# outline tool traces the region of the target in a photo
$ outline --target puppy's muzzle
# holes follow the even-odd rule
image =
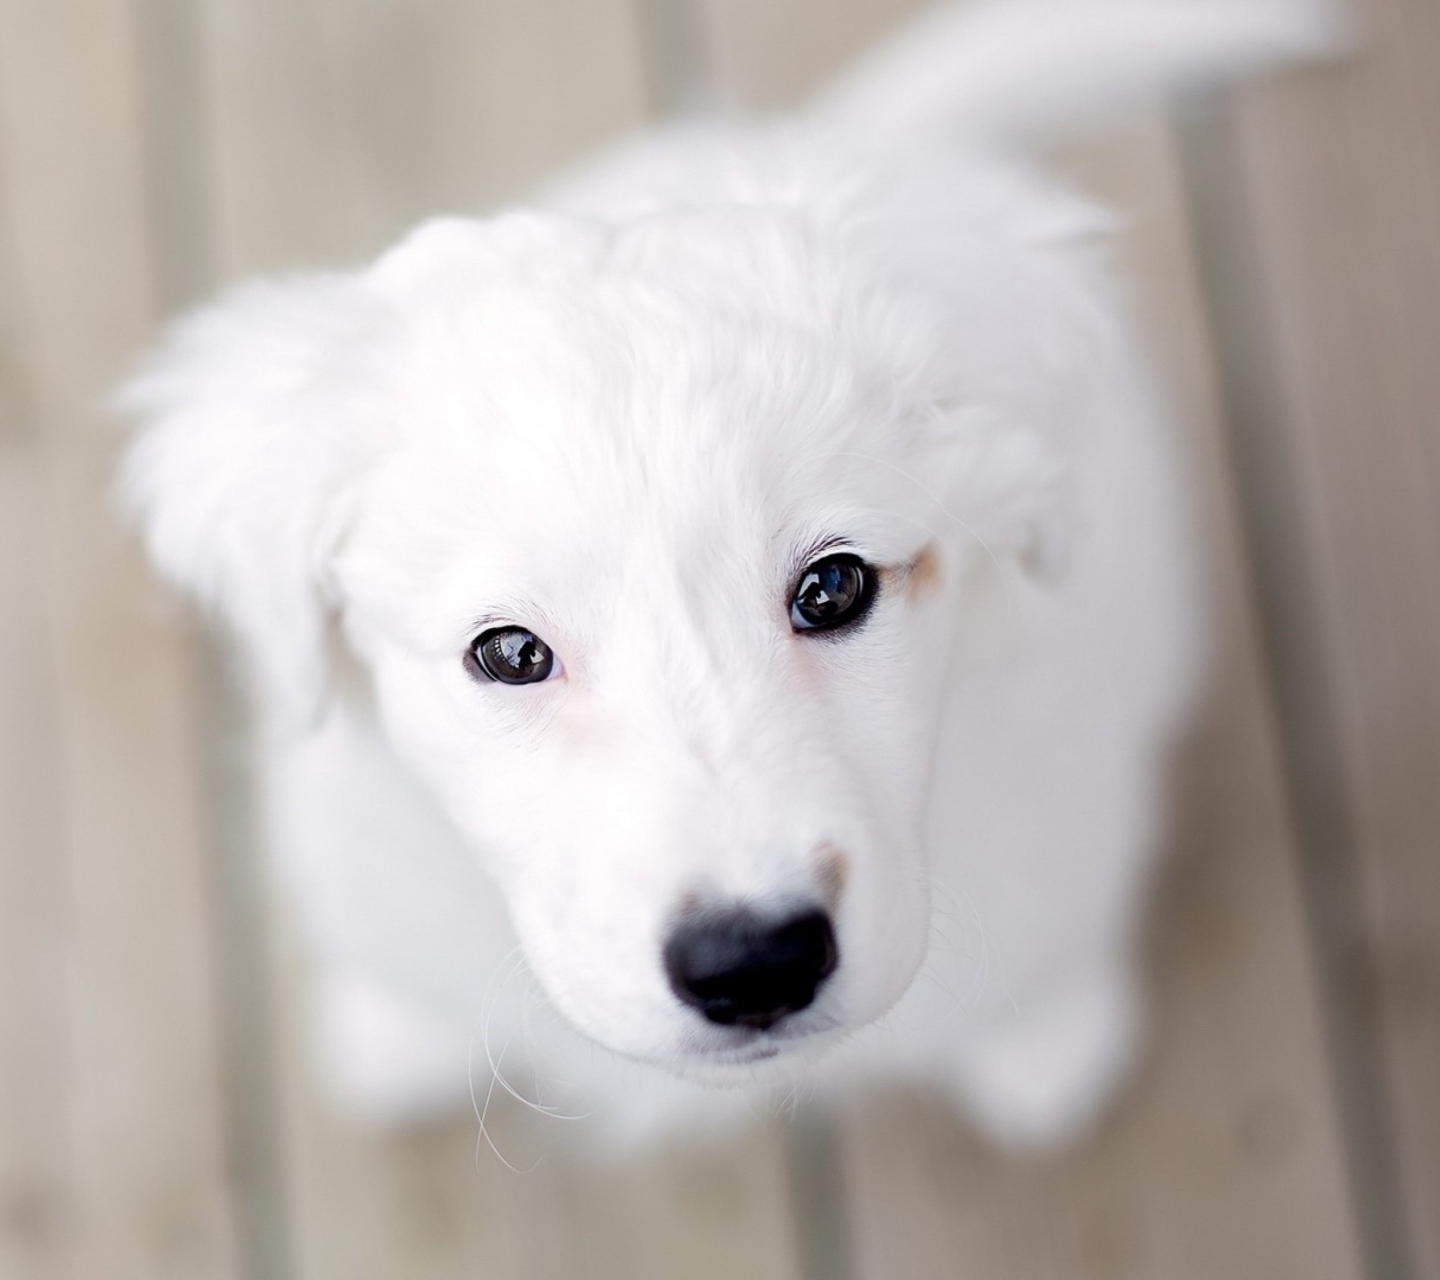
[[[670,984],[678,998],[714,1024],[766,1030],[787,1016],[807,1008],[838,965],[838,950],[830,918],[823,910],[813,909],[777,921],[745,907],[731,910],[699,913],[681,921],[665,944],[663,956]]]

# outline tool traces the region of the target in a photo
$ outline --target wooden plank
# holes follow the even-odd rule
[[[14,1],[0,6],[0,153],[5,178],[14,311],[32,435],[44,445],[29,479],[51,533],[33,569],[44,584],[42,627],[49,637],[63,838],[65,991],[59,1003],[71,1056],[52,1064],[66,1106],[65,1147],[69,1210],[55,1263],[62,1275],[223,1280],[237,1274],[218,1089],[219,1045],[206,928],[203,845],[194,804],[193,737],[183,635],[150,588],[135,549],[124,540],[109,507],[113,450],[96,408],[150,328],[149,255],[141,189],[141,153],[128,6],[115,0]]]
[[[327,65],[331,68],[335,106],[356,195],[365,212],[365,253],[387,242],[419,220],[445,212],[478,214],[524,195],[563,166],[642,122],[647,96],[641,32],[633,0],[532,0],[521,6],[501,0],[426,0],[418,5],[376,0],[359,9],[347,0],[319,0]]]
[[[1336,1033],[1352,1040],[1379,1026],[1378,1080],[1360,1080],[1357,1089],[1383,1088],[1387,1116],[1356,1097],[1373,1129],[1362,1135],[1379,1178],[1388,1154],[1400,1179],[1400,1228],[1379,1222],[1371,1233],[1389,1274],[1440,1277],[1440,832],[1440,430],[1440,363],[1434,358],[1440,316],[1440,11],[1424,0],[1379,0],[1361,6],[1365,23],[1362,53],[1343,66],[1251,98],[1238,115],[1236,132],[1265,304],[1289,430],[1271,443],[1278,463],[1252,478],[1257,509],[1272,513],[1270,534],[1282,544],[1269,582],[1278,598],[1275,660],[1295,672],[1285,710],[1300,742],[1305,799],[1322,818],[1312,853],[1324,889],[1323,919],[1346,1001]],[[1327,708],[1326,723],[1316,726],[1316,705]]]
[[[151,322],[149,256],[143,213],[141,154],[128,15],[114,0],[63,0],[55,5],[29,0],[7,0],[0,8],[0,172],[3,176],[9,244],[0,261],[8,260],[9,283],[15,291],[11,356],[29,393],[29,409],[49,433],[95,431],[95,401],[118,377]]]
[[[60,682],[70,902],[73,921],[70,1022],[75,1067],[68,1081],[73,1123],[75,1196],[84,1221],[75,1238],[75,1268],[81,1275],[220,1280],[238,1273],[224,1127],[220,1027],[205,839],[198,803],[197,751],[188,636],[148,578],[135,545],[121,539],[106,500],[113,471],[110,451],[81,446],[56,450],[44,497],[55,517],[52,551],[44,567],[51,585],[50,618]]]
[[[1222,469],[1214,380],[1174,165],[1163,131],[1154,126],[1090,155],[1084,167],[1101,194],[1142,217],[1124,258],[1149,295],[1144,330],[1159,337],[1177,405],[1200,436],[1197,453],[1214,518],[1222,629],[1214,699],[1183,765],[1175,823],[1180,850],[1155,924],[1156,1022],[1153,1054],[1138,1085],[1103,1131],[1076,1151],[1046,1160],[1007,1160],[984,1148],[935,1105],[894,1099],[861,1108],[842,1122],[856,1275],[887,1278],[972,1274],[992,1276],[1358,1276],[1360,1263],[1317,1008],[1316,989],[1273,726],[1265,712],[1267,690],[1252,621],[1231,489]],[[837,47],[812,62],[810,37],[825,15],[802,0],[762,7],[745,0],[711,0],[722,62],[747,99],[770,106],[816,81]],[[908,5],[886,1],[863,7],[877,25]],[[850,26],[874,28],[847,11]]]
[[[303,1071],[287,1077],[307,1090],[288,1127],[294,1160],[296,1274],[304,1280],[386,1280],[398,1274],[422,1280],[472,1274],[542,1280],[558,1275],[577,1280],[633,1280],[682,1276],[696,1280],[728,1280],[741,1274],[763,1280],[792,1280],[799,1273],[788,1203],[783,1145],[773,1132],[756,1132],[713,1149],[681,1151],[594,1165],[555,1153],[538,1167],[507,1168],[482,1141],[473,1116],[392,1134],[368,1131],[333,1114]],[[487,1124],[503,1153],[532,1149],[512,1132],[534,1127],[524,1118],[491,1112]]]
[[[26,387],[20,363],[24,342],[21,331],[21,317],[16,306],[17,287],[16,264],[13,258],[15,246],[9,223],[9,202],[7,196],[5,170],[0,166],[0,446],[19,444],[34,420],[25,403]]]
[[[730,1280],[739,1274],[762,1280],[794,1280],[799,1270],[790,1219],[783,1132],[762,1128],[710,1147],[589,1160],[568,1147],[568,1135],[502,1098],[487,1108],[487,1140],[472,1115],[390,1132],[366,1128],[336,1111],[309,1071],[302,1009],[292,1001],[283,1006],[284,1102],[292,1197],[291,1223],[297,1280],[441,1280],[469,1274],[529,1280],[634,1280],[683,1276],[690,1280]],[[305,969],[293,944],[285,946],[290,991],[303,990]]]
[[[517,195],[567,161],[640,121],[645,107],[639,36],[629,0],[580,5],[560,0],[515,5],[496,0],[479,3],[316,0],[296,3],[208,0],[202,34],[208,79],[203,107],[211,123],[206,163],[212,175],[220,278],[320,264],[341,264],[376,252],[415,221],[439,213],[481,213]]]
[[[59,1277],[64,1235],[71,1219],[68,1120],[64,1084],[69,1064],[65,1011],[68,913],[55,680],[48,650],[40,569],[46,521],[40,496],[42,476],[34,450],[0,447],[0,1277]]]
[[[551,1275],[588,1277],[592,1280],[630,1280],[635,1277],[735,1280],[738,1276],[764,1280],[800,1280],[802,1260],[793,1217],[784,1125],[770,1122],[704,1145],[686,1144],[649,1156],[630,1159],[612,1169],[571,1159],[557,1169],[563,1209],[573,1224],[566,1266],[534,1272],[536,1280]]]
[[[545,1204],[548,1179],[516,1176],[478,1147],[476,1127],[467,1118],[388,1132],[369,1128],[336,1110],[313,1073],[304,992],[310,977],[300,941],[284,924],[290,917],[283,903],[277,905],[273,961],[276,965],[276,1060],[279,1067],[280,1124],[291,1253],[286,1271],[300,1280],[383,1280],[400,1274],[418,1280],[473,1274],[508,1278],[539,1274],[526,1264],[553,1261],[554,1242],[564,1236],[563,1229],[546,1232],[529,1259],[515,1246],[514,1230],[537,1218],[555,1222],[554,1206]]]
[[[791,106],[824,82],[825,78],[909,17],[926,7],[928,0],[723,0],[691,0],[701,6],[720,97],[745,108],[765,111]]]

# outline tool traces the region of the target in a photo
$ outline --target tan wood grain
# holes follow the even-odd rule
[[[666,1280],[674,1276],[710,1280],[746,1275],[763,1280],[791,1280],[797,1275],[782,1147],[774,1132],[756,1132],[713,1149],[654,1153],[595,1164],[577,1159],[538,1122],[505,1104],[490,1107],[485,1140],[473,1115],[390,1132],[378,1131],[337,1114],[300,1063],[286,1075],[291,1090],[288,1130],[293,1156],[296,1274],[306,1280],[382,1280],[400,1273],[418,1279],[469,1274],[542,1280],[553,1275],[582,1280]]]
[[[748,109],[766,111],[791,106],[822,84],[825,78],[909,17],[926,7],[927,0],[759,0],[691,0],[699,5],[714,67],[713,73],[723,99]]]
[[[557,167],[639,122],[646,107],[639,39],[631,3],[613,0],[584,5],[555,0],[517,5],[491,0],[482,3],[312,0],[302,2],[210,0],[200,34],[206,75],[203,103],[210,129],[204,163],[213,182],[217,261],[220,277],[321,265],[342,265],[375,253],[416,221],[440,213],[480,214],[522,193]]]
[[[1281,575],[1302,577],[1310,589],[1278,623],[1276,659],[1300,670],[1288,707],[1297,725],[1308,725],[1307,706],[1324,703],[1334,740],[1310,753],[1306,785],[1316,809],[1339,818],[1316,836],[1316,871],[1338,882],[1327,918],[1340,981],[1351,998],[1336,1033],[1352,1037],[1379,1026],[1378,1074],[1389,1111],[1370,1140],[1387,1149],[1399,1178],[1403,1240],[1375,1242],[1397,1274],[1440,1277],[1440,422],[1440,10],[1425,0],[1377,0],[1362,6],[1362,46],[1345,64],[1250,99],[1236,127],[1259,271],[1289,430],[1276,441],[1284,464],[1257,478],[1257,502],[1289,515]]]
[[[223,1109],[221,1047],[207,848],[198,804],[196,728],[188,635],[150,582],[135,547],[119,537],[107,500],[113,470],[108,449],[57,449],[44,497],[54,514],[50,614],[62,694],[60,710],[73,936],[70,1003],[74,1068],[69,1083],[75,1149],[73,1178],[87,1224],[77,1236],[75,1268],[81,1276],[228,1277],[238,1272]]]
[[[518,197],[565,165],[642,122],[647,99],[642,35],[633,0],[546,0],[517,5],[500,0],[428,0],[416,5],[373,0],[361,9],[345,0],[319,0],[325,47],[357,203],[366,211],[366,251],[385,243],[419,220],[441,213],[482,214]]]
[[[107,0],[62,0],[54,4],[9,0],[0,7],[0,159],[9,245],[1,258],[14,296],[9,306],[11,353],[29,394],[28,409],[49,434],[95,431],[95,402],[118,376],[151,321],[151,285],[142,193],[142,153],[128,11]]]
[[[65,897],[63,912],[33,922],[42,942],[62,949],[64,1044],[36,1101],[63,1090],[65,1129],[39,1173],[58,1161],[66,1177],[64,1228],[49,1242],[57,1275],[225,1280],[237,1273],[220,1105],[218,1019],[211,976],[204,852],[194,798],[195,741],[183,633],[149,584],[135,548],[123,539],[110,509],[113,431],[98,405],[149,331],[152,314],[134,59],[128,6],[111,0],[64,0],[0,4],[0,136],[15,336],[30,436],[43,446],[28,474],[29,570],[44,585],[33,622],[46,637],[52,703],[44,726],[30,726],[37,748],[54,735],[52,786],[63,814],[59,850],[36,844],[7,853],[59,861]],[[32,991],[46,993],[49,978],[37,972]]]
[[[20,328],[21,317],[16,304],[18,290],[17,265],[13,257],[16,247],[9,223],[9,202],[7,197],[5,169],[0,168],[0,447],[17,444],[26,438],[33,423],[33,416],[26,411],[26,382],[22,365],[23,341]]]
[[[40,568],[46,532],[37,451],[0,446],[0,1277],[59,1277],[65,1237],[72,1216],[66,1079],[70,1066],[65,1013],[67,910],[64,823],[54,668],[49,656]]]
[[[712,1146],[598,1158],[578,1155],[556,1121],[527,1114],[503,1098],[488,1107],[485,1136],[471,1113],[386,1131],[346,1115],[327,1097],[311,1069],[302,1000],[308,972],[296,941],[282,938],[278,948],[285,998],[278,1001],[283,1121],[294,1273],[298,1280],[428,1280],[475,1274],[502,1280],[671,1280],[724,1280],[741,1274],[760,1280],[793,1280],[799,1273],[791,1216],[783,1129],[762,1127]]]
[[[684,1144],[671,1150],[629,1160],[613,1169],[573,1161],[558,1170],[562,1207],[576,1224],[568,1267],[553,1273],[595,1280],[664,1280],[682,1276],[690,1280],[735,1280],[738,1276],[765,1280],[800,1280],[804,1273],[787,1157],[788,1134],[783,1122],[758,1125],[707,1145]]]

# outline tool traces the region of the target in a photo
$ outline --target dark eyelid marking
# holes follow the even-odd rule
[[[541,637],[560,634],[560,629],[548,612],[529,598],[500,598],[485,609],[470,616],[466,621],[463,632],[463,643],[467,646],[486,631],[515,628],[529,631]]]
[[[823,535],[815,540],[791,560],[785,585],[786,591],[792,594],[795,587],[804,571],[821,558],[832,553],[845,552],[858,555],[848,540],[836,535]]]

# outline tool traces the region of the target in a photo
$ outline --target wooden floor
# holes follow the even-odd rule
[[[757,107],[783,106],[919,0],[0,0],[0,1280],[732,1280],[1252,1280],[1440,1280],[1440,7],[1431,0],[1370,0],[1360,55],[1164,119],[1144,113],[1055,161],[1133,219],[1122,254],[1208,497],[1220,628],[1212,698],[1177,764],[1172,856],[1153,920],[1156,1038],[1133,1088],[1099,1134],[1064,1156],[1017,1161],[991,1152],[933,1100],[896,1094],[772,1124],[717,1148],[664,1152],[598,1171],[556,1154],[517,1175],[478,1143],[474,1119],[388,1137],[353,1129],[328,1110],[307,1076],[296,992],[302,977],[284,917],[255,880],[221,667],[176,602],[151,582],[106,500],[115,442],[97,407],[165,312],[246,273],[359,259],[425,213],[489,209],[589,147],[668,109],[718,97]],[[501,1114],[496,1143],[514,1155],[542,1141],[532,1117]]]

